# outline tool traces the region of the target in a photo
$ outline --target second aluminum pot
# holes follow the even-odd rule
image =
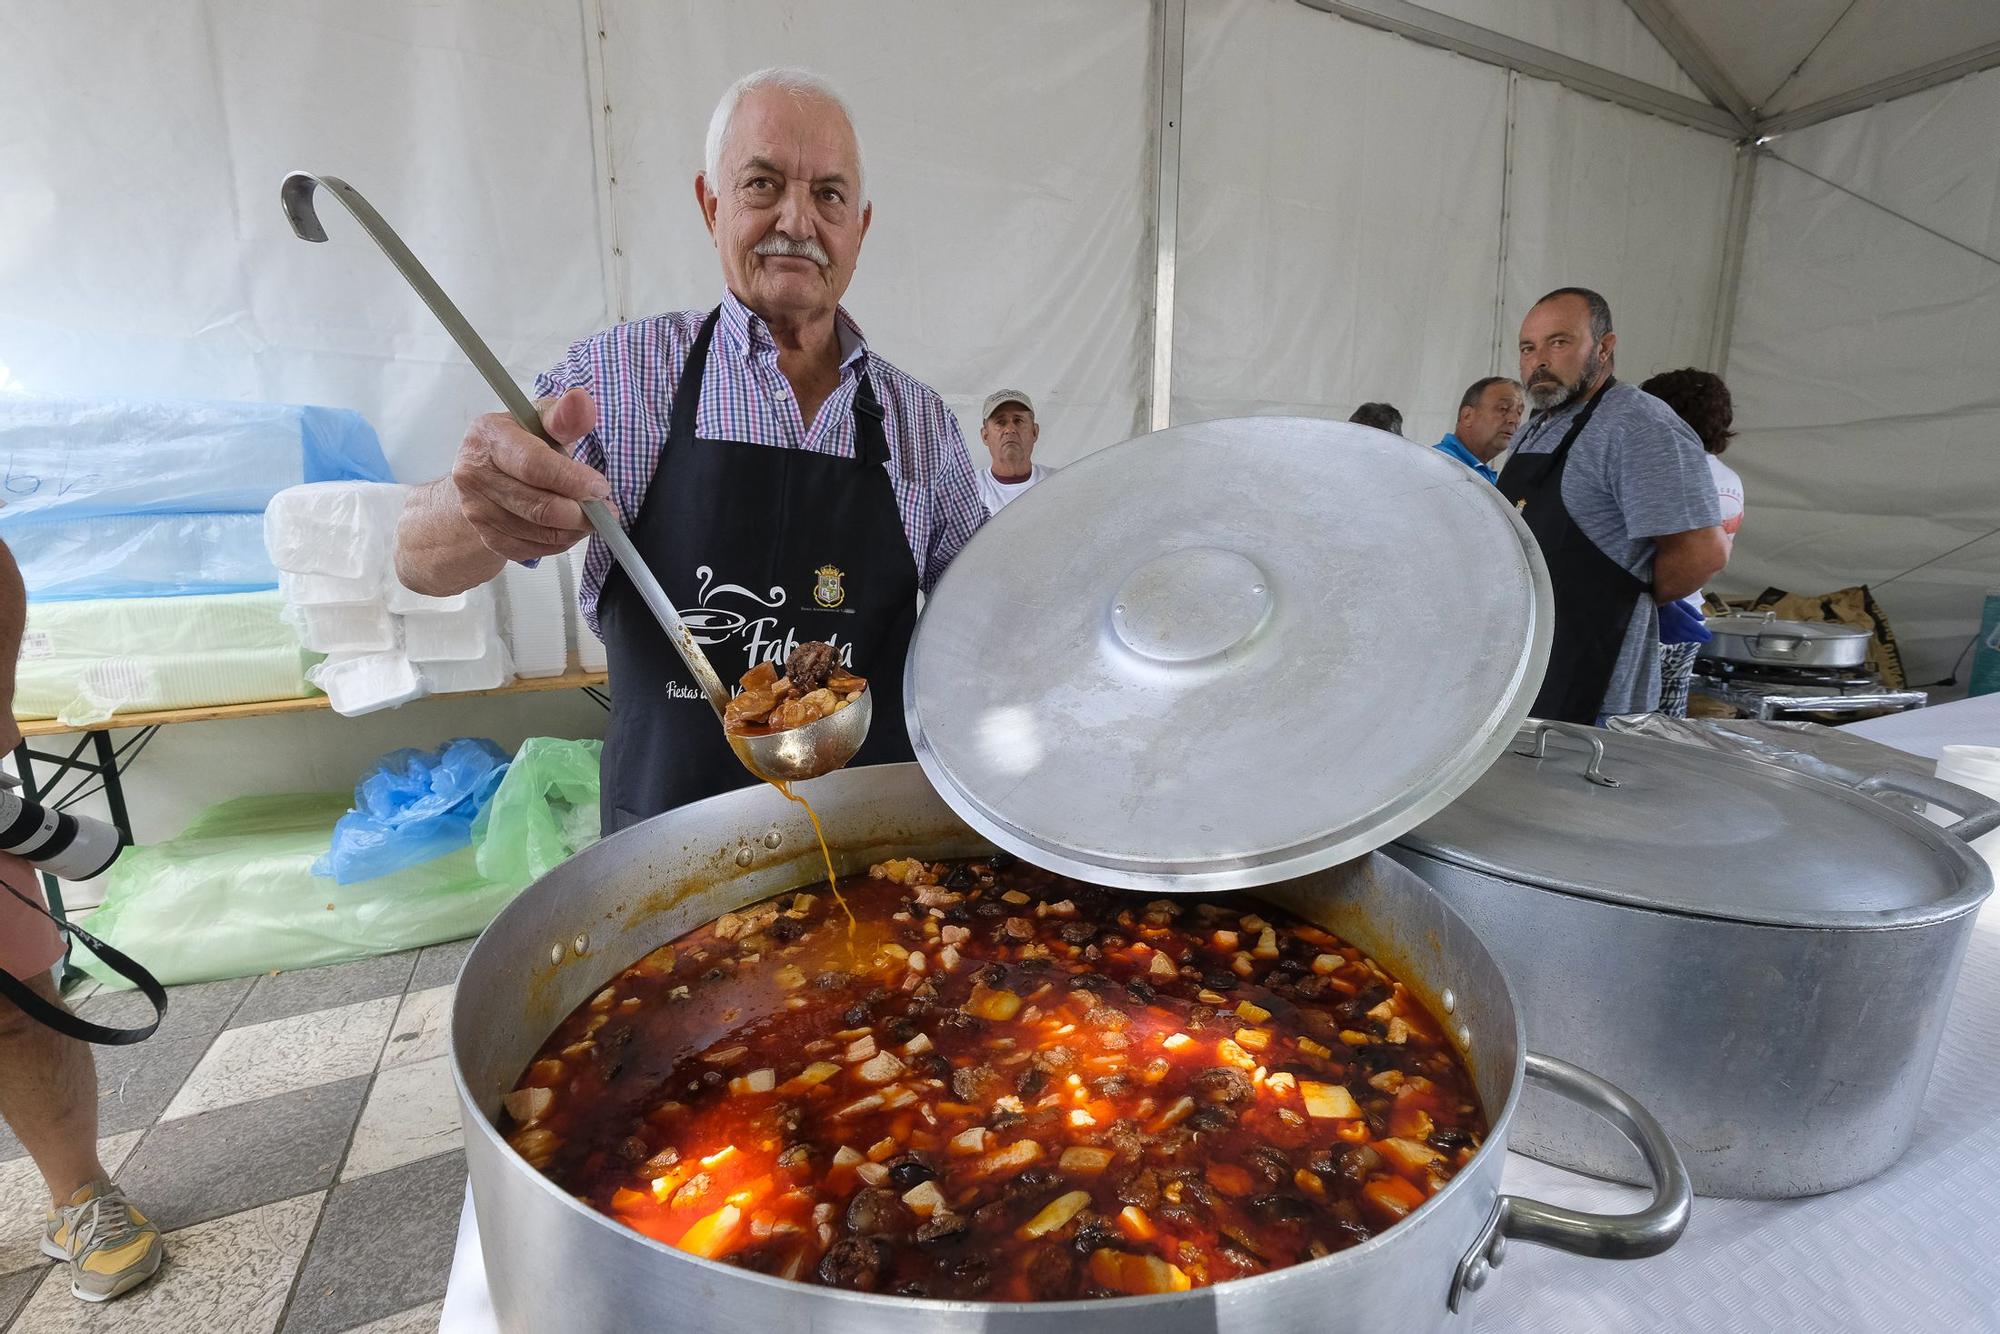
[[[1473,931],[1424,882],[1377,854],[1257,891],[1260,896],[1345,937],[1384,963],[1450,1027],[1471,1069],[1492,1126],[1481,1151],[1447,1186],[1404,1221],[1352,1249],[1266,1275],[1179,1294],[1095,1301],[1010,1304],[910,1299],[798,1284],[693,1256],[654,1241],[583,1205],[521,1159],[494,1129],[500,1102],[557,1021],[638,956],[723,912],[812,880],[821,861],[806,814],[767,787],[738,790],[660,815],[588,848],[530,886],[501,913],[473,948],[457,985],[450,1045],[464,1125],[469,1176],[495,1311],[509,1334],[573,1330],[620,1334],[691,1328],[722,1334],[1066,1333],[1159,1334],[1166,1330],[1271,1333],[1336,1329],[1436,1330],[1467,1311],[1510,1237],[1606,1258],[1633,1258],[1663,1251],[1680,1235],[1690,1211],[1687,1176],[1659,1124],[1615,1088],[1575,1067],[1527,1052],[1508,981]],[[1500,1193],[1499,1183],[1516,1108],[1530,1082],[1609,1120],[1647,1162],[1655,1193],[1649,1208],[1628,1217],[1583,1214]],[[843,771],[812,782],[810,793],[844,873],[896,854],[945,859],[990,850],[935,795],[914,763]]]
[[[1389,850],[1444,895],[1494,952],[1521,999],[1531,1043],[1610,1078],[1654,1111],[1674,1138],[1700,1194],[1766,1198],[1810,1195],[1849,1186],[1888,1168],[1910,1144],[1976,910],[1992,889],[1991,870],[1965,843],[2000,824],[2000,807],[1962,788],[1897,772],[1862,785],[1924,798],[1964,816],[1946,830],[1852,788],[1752,759],[1632,734],[1540,723],[1465,794]],[[1644,1180],[1628,1147],[1567,1108],[1533,1094],[1524,1103],[1512,1147],[1557,1165],[1622,1180]]]

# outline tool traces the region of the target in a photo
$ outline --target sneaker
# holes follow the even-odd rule
[[[159,1229],[139,1211],[113,1182],[102,1178],[78,1190],[64,1206],[50,1211],[40,1249],[45,1256],[69,1263],[72,1295],[85,1302],[102,1302],[121,1295],[152,1277],[160,1267],[163,1251]]]

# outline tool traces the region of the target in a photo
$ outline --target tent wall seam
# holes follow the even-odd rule
[[[594,145],[598,157],[594,165],[600,199],[600,242],[607,271],[607,307],[614,321],[622,324],[631,318],[631,289],[628,265],[623,252],[616,156],[613,135],[614,100],[609,84],[607,49],[611,42],[603,0],[580,0],[586,26],[586,74],[591,92],[591,117]]]

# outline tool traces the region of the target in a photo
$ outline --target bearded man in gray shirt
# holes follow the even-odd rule
[[[1520,377],[1535,414],[1520,431],[1498,485],[1534,532],[1550,571],[1554,598],[1554,635],[1549,667],[1532,713],[1539,718],[1591,724],[1613,714],[1651,711],[1659,698],[1657,607],[1703,587],[1727,561],[1718,498],[1699,439],[1664,402],[1614,378],[1615,333],[1606,299],[1587,288],[1560,288],[1539,300],[1525,318],[1520,335]]]

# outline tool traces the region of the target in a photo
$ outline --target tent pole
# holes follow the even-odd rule
[[[1154,0],[1157,31],[1155,84],[1156,144],[1154,289],[1152,308],[1152,362],[1149,398],[1150,430],[1161,430],[1170,425],[1174,320],[1186,0]]]
[[[1733,171],[1723,253],[1718,278],[1707,360],[1717,375],[1726,379],[1740,286],[1748,226],[1753,206],[1757,161],[1765,154],[1751,143],[1739,145]]]
[[[1756,116],[1755,111],[1701,41],[1680,19],[1666,0],[1625,0],[1626,5],[1709,100],[1729,111],[1747,133],[1752,129]]]
[[[1402,0],[1296,0],[1305,7],[1533,77],[1553,81],[1599,99],[1658,116],[1681,125],[1733,139],[1741,138],[1747,130],[1730,112],[1701,100],[1690,98]]]
[[[1511,221],[1517,86],[1519,73],[1510,69],[1507,73],[1502,163],[1503,168],[1497,253],[1492,345],[1491,375],[1508,373],[1504,366],[1505,306],[1507,295],[1507,267]]]

